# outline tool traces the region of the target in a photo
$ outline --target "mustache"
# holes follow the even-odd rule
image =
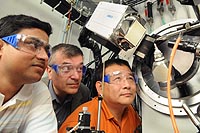
[[[80,81],[68,81],[67,84],[74,85],[80,84]]]
[[[42,67],[40,68],[46,69],[47,65],[48,64],[44,61],[39,61],[35,62],[31,65],[35,66]]]

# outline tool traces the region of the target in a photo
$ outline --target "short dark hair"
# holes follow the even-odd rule
[[[107,67],[117,64],[115,65],[126,66],[132,71],[132,70],[128,62],[125,60],[118,58],[114,59],[109,59],[105,61],[105,70]],[[94,81],[101,81],[102,79],[103,66],[103,62],[97,70],[96,73],[96,80]]]
[[[19,33],[22,29],[33,28],[37,28],[42,30],[46,32],[49,37],[51,33],[52,35],[52,28],[50,24],[46,22],[40,20],[31,16],[26,16],[28,15],[19,14],[21,15],[9,15],[4,17],[0,19],[0,38],[11,35]]]
[[[71,44],[61,43],[59,44],[58,44],[53,47],[52,47],[51,51],[51,55],[49,59],[49,65],[52,65],[54,60],[54,56],[57,51],[62,52],[65,56],[70,58],[72,57],[79,56],[79,55],[83,56],[83,52],[81,50],[78,46]]]

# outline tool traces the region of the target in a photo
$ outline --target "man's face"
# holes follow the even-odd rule
[[[1,49],[1,56],[0,54],[1,62],[1,70],[6,73],[7,76],[9,76],[9,80],[12,80],[12,83],[15,84],[21,85],[27,83],[32,83],[40,80],[47,66],[48,56],[45,51],[45,50],[42,46],[40,50],[31,54],[19,49],[14,48],[14,47],[2,40],[1,39],[1,44],[3,44],[3,46]],[[32,36],[37,39],[46,42],[47,45],[48,43],[49,36],[43,31],[39,29],[35,28],[30,28],[32,29],[25,29],[21,30],[18,34],[22,34],[30,36]],[[22,43],[20,44],[25,45],[28,47],[32,44],[30,43]]]
[[[125,106],[130,105],[133,101],[135,97],[136,91],[136,84],[133,75],[131,71],[127,66],[123,65],[122,66],[118,65],[114,65],[107,67],[105,70],[105,75],[110,75],[110,83],[106,83],[105,81],[104,89],[102,93],[105,101],[107,104],[111,104],[113,106],[119,106],[117,105]]]
[[[71,57],[69,58],[65,56],[60,52],[59,51],[55,53],[55,61],[57,62],[53,63],[60,66],[59,69],[62,69],[63,69],[63,73],[61,70],[60,71],[56,73],[56,71],[51,68],[48,68],[48,75],[50,80],[52,80],[54,88],[55,93],[59,96],[64,96],[67,94],[73,94],[77,93],[79,87],[82,79],[83,58],[83,57],[84,56],[80,55],[73,57]],[[64,70],[70,70],[65,72]]]

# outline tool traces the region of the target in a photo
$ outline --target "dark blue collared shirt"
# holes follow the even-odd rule
[[[52,82],[53,81],[49,80],[48,85],[49,90],[52,98],[52,100],[54,111],[56,115],[58,124],[58,130],[62,124],[67,117],[80,105],[83,103],[87,102],[87,101],[91,100],[90,93],[90,92],[89,88],[82,83],[80,85],[79,89],[77,93],[73,95],[67,95],[65,100],[62,102],[60,102],[60,101],[55,93],[54,89],[53,88]]]

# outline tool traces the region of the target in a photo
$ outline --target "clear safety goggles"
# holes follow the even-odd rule
[[[50,54],[50,45],[45,41],[29,35],[19,34],[16,34],[8,36],[1,38],[1,39],[15,48],[21,51],[35,55],[39,52],[40,52],[42,48],[43,48],[48,56],[49,58]]]
[[[115,84],[120,85],[118,84],[123,84],[125,80],[130,84],[137,84],[138,80],[136,75],[134,75],[134,73],[127,71],[115,71],[111,73],[104,76],[104,82],[111,84]]]
[[[63,65],[52,64],[50,67],[55,70],[56,73],[61,75],[64,76],[69,76],[73,74],[74,72],[75,71],[79,73],[80,74],[84,74],[86,70],[86,67],[84,65],[74,66],[71,64],[61,64]]]

